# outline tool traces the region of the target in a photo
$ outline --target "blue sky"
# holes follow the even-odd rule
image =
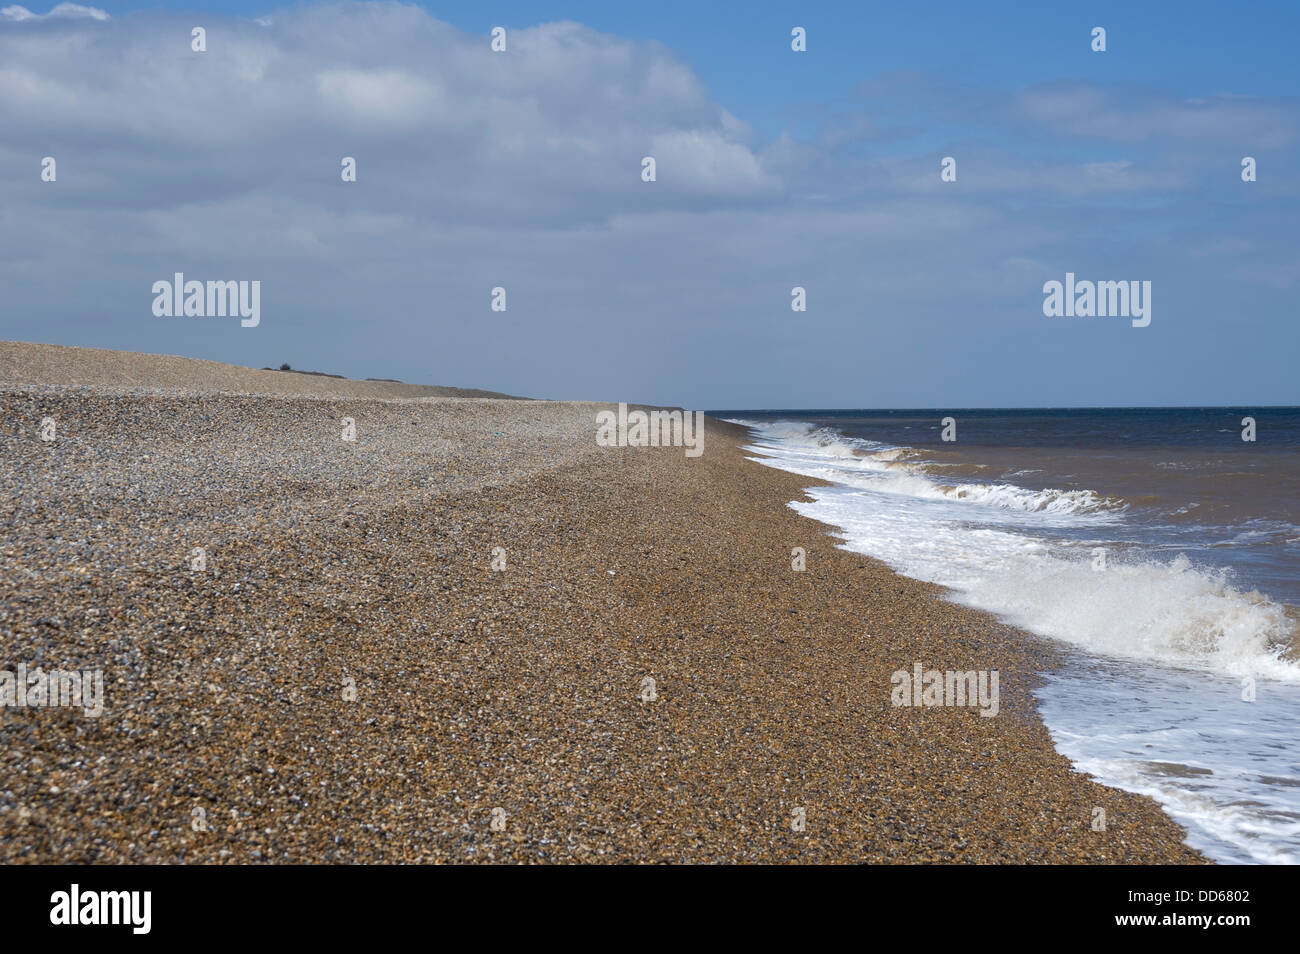
[[[1026,4],[938,0],[923,5],[871,3],[671,2],[637,3],[583,2],[492,2],[416,4],[438,18],[468,31],[486,34],[493,26],[522,27],[568,19],[611,34],[657,41],[667,46],[702,78],[718,99],[772,136],[786,129],[782,112],[792,103],[830,101],[871,75],[908,69],[944,75],[976,85],[1010,89],[1052,77],[1163,86],[1192,96],[1210,90],[1265,96],[1300,96],[1300,74],[1291,55],[1300,32],[1300,5],[1289,2],[1252,3],[1246,8],[1202,0],[1174,3],[1101,2]],[[115,17],[132,11],[166,9],[254,17],[295,6],[240,0],[181,3],[93,3]],[[1111,35],[1106,57],[1097,57],[1077,36],[1104,24]],[[810,32],[809,57],[787,56],[790,26],[802,25]]]
[[[1300,73],[1289,45],[1300,32],[1300,4],[1127,4],[689,4],[527,3],[422,5],[90,4],[107,15],[45,16],[50,6],[29,2],[34,17],[0,14],[0,337],[200,356],[256,366],[275,364],[546,396],[675,403],[696,407],[963,406],[1297,403]],[[261,279],[263,324],[153,317],[149,285],[180,270],[197,279]],[[1153,323],[1043,317],[1041,285],[1070,271],[1093,280],[1151,280]],[[486,34],[497,24],[509,30],[509,51],[492,55]],[[209,52],[189,51],[189,26],[209,29]],[[358,157],[358,183],[338,182],[342,155]],[[939,183],[939,159],[957,157],[958,182]],[[659,181],[640,182],[640,158],[656,154]],[[39,160],[59,158],[58,182],[39,182]],[[507,287],[508,312],[489,311],[489,288]],[[790,312],[791,286],[808,288],[808,312]],[[808,52],[790,51],[790,27],[807,28]],[[1255,156],[1260,181],[1242,183],[1239,163]],[[1090,50],[1091,27],[1107,28],[1107,52]]]

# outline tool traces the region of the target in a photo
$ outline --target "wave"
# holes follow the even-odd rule
[[[1090,560],[1068,561],[1053,558],[1019,562],[1012,573],[992,574],[977,588],[965,594],[962,602],[989,610],[1026,629],[1114,657],[1140,658],[1175,665],[1191,665],[1239,678],[1254,676],[1300,683],[1300,667],[1290,657],[1294,625],[1283,608],[1256,591],[1245,591],[1232,585],[1226,571],[1194,568],[1182,554],[1168,562],[1145,558],[1128,565],[1111,563],[1099,573]]]
[[[948,482],[936,479],[918,449],[904,446],[891,446],[868,440],[846,436],[831,428],[793,421],[779,421],[770,424],[739,420],[731,421],[753,429],[760,442],[746,449],[761,453],[772,453],[792,464],[805,464],[798,472],[882,492],[967,503],[1024,514],[1074,515],[1078,514],[1115,515],[1127,510],[1127,503],[1086,490],[1031,490],[1008,483]]]
[[[1000,483],[996,484],[967,484],[938,488],[948,499],[963,500],[1028,513],[1042,512],[1070,514],[1077,513],[1112,513],[1126,509],[1126,505],[1119,501],[1100,496],[1089,490],[1077,490],[1069,491],[1054,489],[1030,491],[1011,484]]]
[[[1123,520],[1126,503],[1088,490],[1031,490],[1007,483],[947,485],[924,471],[923,465],[902,462],[911,450],[838,435],[833,429],[786,421],[774,425],[750,423],[759,463],[828,481],[834,486],[809,488],[810,500],[790,504],[796,511],[839,529],[845,548],[884,560],[902,574],[949,587],[956,601],[994,614],[1027,630],[1110,656],[1192,667],[1239,678],[1249,676],[1300,683],[1300,668],[1293,654],[1294,622],[1280,603],[1236,585],[1231,571],[1194,566],[1184,554],[1162,559],[1152,547],[1053,538],[1052,528],[1068,527],[1088,533]],[[1099,567],[1095,551],[1103,543],[1108,557]]]

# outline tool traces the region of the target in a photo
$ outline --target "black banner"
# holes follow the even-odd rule
[[[566,912],[573,931],[588,936],[593,927],[639,924],[656,936],[682,914],[703,915],[697,887],[679,908],[676,878],[647,892],[645,881],[598,891],[579,873],[525,883],[467,871],[455,876],[403,867],[380,870],[351,867],[263,867],[144,868],[14,867],[0,869],[7,924],[15,937],[74,934],[81,942],[113,937],[130,944],[198,940],[206,942],[344,942],[405,934],[438,922],[535,930]],[[1040,928],[1071,938],[1134,935],[1157,938],[1195,932],[1231,943],[1264,925],[1280,930],[1284,871],[1270,868],[910,868],[848,873],[842,887],[827,896],[823,883],[773,882],[771,871],[761,890],[769,902],[752,926],[756,934],[787,926],[801,931],[853,920],[856,930],[878,921],[881,927],[940,932],[942,939],[986,937],[991,925],[1000,932]],[[750,889],[731,876],[717,890],[714,917],[731,938],[748,933],[742,918],[753,906],[739,903]]]

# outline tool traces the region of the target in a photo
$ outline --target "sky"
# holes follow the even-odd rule
[[[0,0],[0,338],[148,352],[565,398],[722,408],[955,407],[1299,404],[1300,132],[1300,3],[1021,4],[529,3],[126,3],[9,5]],[[153,285],[179,271],[189,280],[259,280],[262,320],[155,316]],[[1151,319],[1046,317],[1044,283],[1078,280],[1151,282]],[[356,158],[356,182],[341,179],[342,157]],[[956,159],[956,181],[940,180],[943,157]],[[791,310],[794,287],[805,288],[807,311]],[[1256,182],[1241,180],[1245,156],[1256,159]],[[491,50],[492,28],[505,28],[506,50]],[[206,51],[191,49],[193,27],[206,30]],[[806,31],[806,51],[790,48],[793,28]],[[645,156],[655,157],[656,181],[642,181]],[[1093,28],[1106,29],[1106,51],[1093,51]],[[42,179],[44,157],[56,159],[56,180]],[[505,288],[505,311],[491,309],[496,287]]]

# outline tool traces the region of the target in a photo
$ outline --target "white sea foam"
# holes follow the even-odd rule
[[[1035,694],[1059,749],[1081,770],[1108,783],[1153,797],[1178,821],[1187,827],[1189,844],[1221,862],[1300,864],[1300,778],[1296,778],[1294,727],[1300,719],[1300,693],[1294,686],[1263,684],[1255,702],[1242,701],[1238,682],[1187,669],[1144,667],[1094,660],[1068,663]]]
[[[1249,675],[1300,683],[1300,666],[1285,656],[1294,626],[1279,605],[1235,587],[1225,571],[1192,566],[1182,554],[1169,558],[1112,553],[1104,571],[1094,570],[1092,546],[1048,540],[1052,527],[1105,527],[1122,519],[1123,505],[1088,490],[1030,490],[1007,483],[946,485],[917,467],[879,456],[901,450],[837,437],[832,431],[794,422],[755,426],[757,460],[770,466],[833,482],[836,486],[809,488],[810,502],[794,502],[793,509],[839,529],[846,548],[880,558],[905,575],[951,587],[956,601],[997,614],[1023,628],[1115,657],[1142,658],[1173,665],[1190,665],[1237,677]]]

